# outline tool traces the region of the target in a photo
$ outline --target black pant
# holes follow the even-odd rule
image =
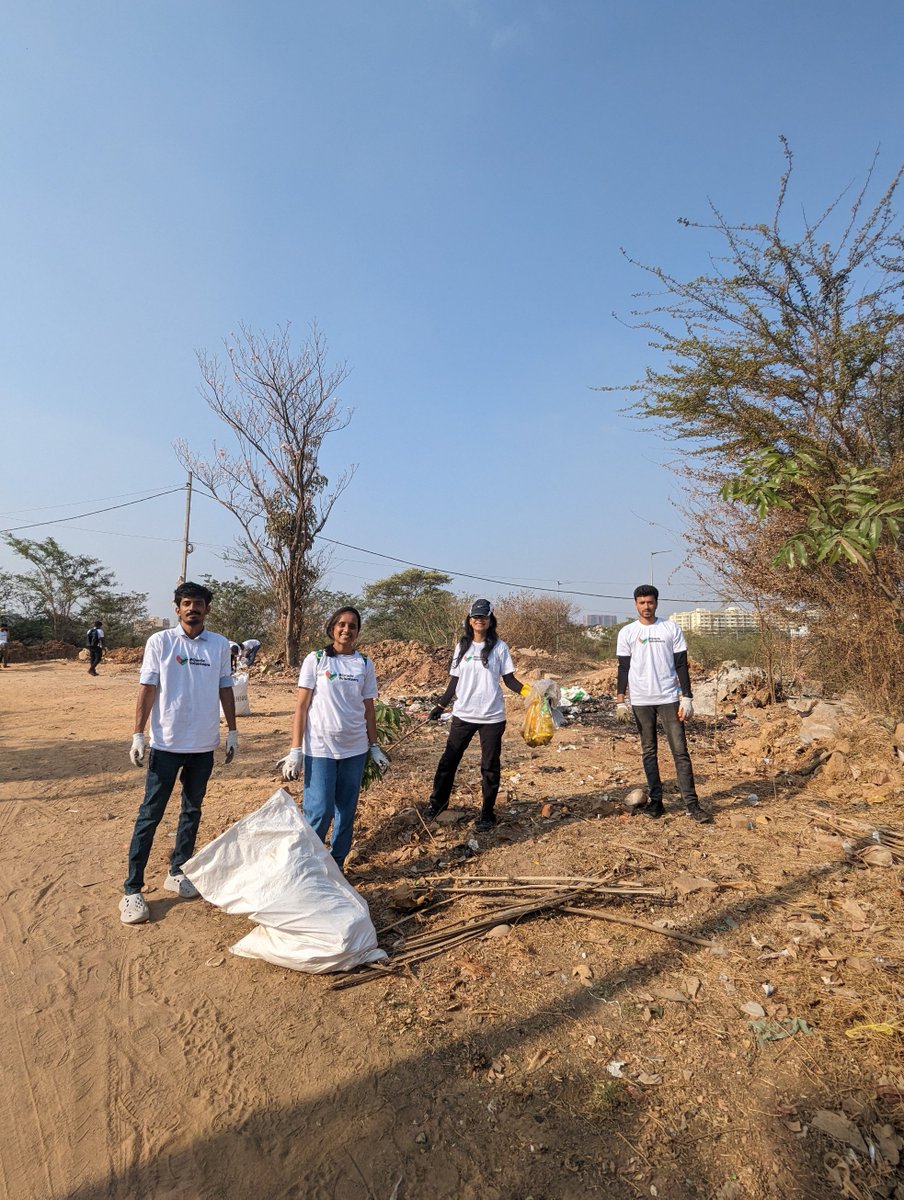
[[[678,786],[686,806],[696,805],[698,801],[684,726],[678,719],[678,702],[670,704],[652,705],[633,705],[632,710],[636,724],[641,736],[642,759],[651,803],[662,802],[662,783],[659,771],[657,747],[657,716],[662,724],[675,763]]]
[[[435,774],[430,800],[430,805],[438,811],[447,808],[453,786],[456,772],[464,753],[475,734],[479,734],[481,749],[481,777],[483,808],[485,812],[492,812],[499,789],[501,777],[501,743],[506,725],[505,721],[492,724],[481,724],[465,721],[453,716],[448,740]]]
[[[170,871],[175,874],[193,854],[201,817],[201,808],[214,762],[214,752],[178,753],[151,748],[149,756],[144,799],[139,810],[129,851],[129,873],[124,886],[126,894],[140,892],[144,882],[144,873],[157,828],[164,814],[178,776],[181,770],[182,800],[175,842],[170,862]]]
[[[89,671],[93,673],[101,661],[103,653],[102,647],[97,646],[93,646],[89,648],[89,654],[90,662]]]

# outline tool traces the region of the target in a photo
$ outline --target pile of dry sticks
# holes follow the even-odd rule
[[[712,948],[713,942],[646,921],[588,906],[588,902],[609,901],[613,898],[669,900],[670,895],[665,888],[637,886],[596,876],[491,876],[470,875],[453,877],[438,886],[446,897],[429,907],[434,909],[464,897],[496,897],[483,911],[425,932],[399,938],[387,962],[369,964],[364,972],[346,977],[332,985],[331,991],[354,987],[380,977],[408,970],[412,966],[447,952],[471,939],[485,936],[495,927],[512,924],[532,915],[554,911],[636,927],[702,947]],[[425,908],[380,931],[384,934],[414,918],[420,919],[429,909]],[[509,902],[500,906],[497,899],[504,896]]]
[[[812,814],[818,823],[840,834],[847,839],[853,839],[855,851],[860,852],[874,846],[885,847],[890,851],[893,861],[904,862],[904,831],[893,827],[875,826],[868,822],[827,813],[814,809]]]

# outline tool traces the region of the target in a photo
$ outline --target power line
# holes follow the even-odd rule
[[[27,524],[0,530],[0,534],[5,534],[22,530],[64,523],[142,503],[179,491],[183,490],[182,486],[171,488],[140,499],[134,500],[85,513],[77,514],[70,517],[64,517],[53,520]]]
[[[633,595],[617,595],[596,593],[560,588],[545,588],[514,581],[500,580],[475,574],[410,561],[402,558],[333,539],[317,534],[316,540],[393,562],[423,570],[435,571],[459,578],[464,578],[508,588],[520,588],[536,592],[543,592],[553,595],[568,595],[594,599],[601,599],[633,602]],[[719,598],[710,597],[702,599],[665,597],[660,595],[660,600],[669,603],[692,604],[720,603]],[[196,487],[197,493],[222,504],[215,496]]]
[[[317,534],[317,540],[368,554],[375,557],[424,570],[435,571],[455,577],[470,579],[509,588],[526,588],[531,591],[542,592],[554,595],[569,595],[589,598],[625,601],[633,600],[633,596],[603,594],[566,589],[542,588],[511,581],[497,579],[451,569],[419,563],[325,537]],[[693,604],[719,602],[710,597],[705,599],[677,598],[661,596],[660,599],[668,603],[689,603]]]
[[[66,501],[56,504],[41,506],[34,506],[17,510],[8,510],[0,513],[0,517],[6,517],[23,513],[49,511],[56,508],[65,507],[86,503],[99,503],[109,500],[121,499],[128,496],[143,496],[147,489],[141,489],[127,493],[122,493],[93,499]]]

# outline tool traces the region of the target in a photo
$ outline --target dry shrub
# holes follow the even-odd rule
[[[503,596],[494,607],[498,620],[500,636],[511,646],[530,647],[556,652],[564,650],[579,651],[586,655],[589,649],[582,627],[574,622],[575,606],[567,600],[553,596],[538,596],[530,592],[519,592]]]

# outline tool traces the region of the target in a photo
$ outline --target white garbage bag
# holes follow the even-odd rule
[[[379,946],[366,902],[348,883],[288,792],[279,788],[263,806],[242,819],[192,857],[182,869],[204,898],[230,914],[243,914],[259,926],[230,949],[239,956],[261,958],[281,966],[316,973],[347,970],[367,962],[387,958]]]
[[[235,708],[236,716],[251,716],[251,710],[248,692],[248,687],[249,677],[247,673],[234,676],[233,690],[235,701]]]

